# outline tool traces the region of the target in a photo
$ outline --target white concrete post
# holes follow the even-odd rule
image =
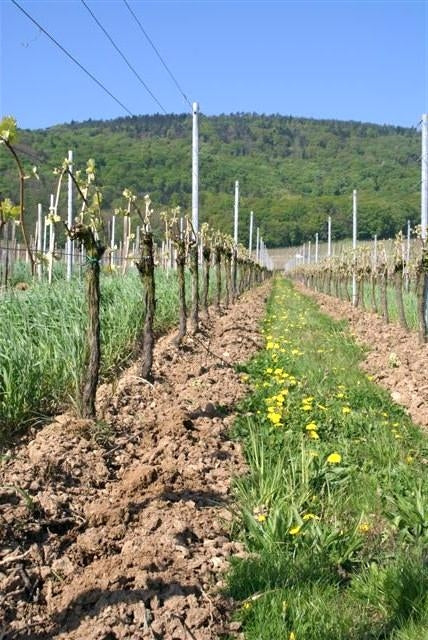
[[[37,271],[38,279],[41,280],[42,278],[42,253],[43,245],[42,247],[43,229],[42,206],[39,202],[38,207],[38,212],[37,225],[38,229],[37,238],[37,248],[38,256]]]
[[[235,182],[235,190],[234,213],[234,241],[235,247],[237,246],[238,242],[238,230],[239,208],[239,182],[237,179]]]
[[[110,256],[110,262],[111,268],[113,265],[115,260],[114,256],[115,242],[115,231],[116,221],[116,217],[113,213],[112,217],[111,230],[111,238],[110,247],[111,251]]]
[[[252,243],[253,233],[253,229],[254,215],[252,210],[250,213],[250,217],[249,236],[249,256],[251,259],[252,251]]]
[[[357,288],[356,265],[356,259],[357,237],[357,192],[354,188],[353,193],[353,264],[352,287],[352,303],[355,307],[357,303]]]
[[[199,146],[198,135],[198,122],[199,104],[195,101],[193,104],[193,118],[192,141],[192,224],[197,238],[199,221]]]
[[[50,285],[52,282],[53,264],[53,260],[55,241],[55,223],[53,222],[53,218],[56,213],[55,211],[54,196],[52,193],[50,196],[50,207],[49,209],[51,216],[49,228],[49,254],[48,277],[48,281]]]
[[[425,242],[427,238],[428,210],[428,114],[422,114],[422,143],[421,166],[421,222],[422,238]]]
[[[70,230],[73,224],[73,183],[72,178],[70,174],[68,174],[68,184],[67,219],[67,225]],[[73,244],[71,238],[67,236],[66,249],[66,262],[67,266],[66,273],[66,277],[68,281],[71,280],[72,274],[72,263]],[[73,170],[73,154],[72,150],[68,150],[68,168],[71,173]]]

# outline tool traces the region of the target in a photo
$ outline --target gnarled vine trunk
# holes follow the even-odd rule
[[[191,319],[191,331],[194,335],[199,329],[199,276],[198,253],[198,246],[196,242],[190,246],[189,255],[190,253],[190,268],[192,283],[192,296]]]
[[[153,250],[153,237],[151,231],[144,231],[142,234],[142,244],[140,260],[135,264],[141,276],[144,288],[145,310],[145,315],[142,336],[142,348],[141,346],[142,358],[141,375],[145,380],[152,380],[153,351],[154,347],[154,332],[153,328],[156,302],[155,293],[154,259]]]
[[[175,341],[178,347],[180,345],[187,331],[187,313],[185,289],[185,270],[186,254],[184,241],[179,241],[177,247],[177,254],[176,258],[178,283],[179,305],[179,330]]]
[[[215,252],[216,279],[216,306],[217,312],[220,312],[222,288],[221,271],[221,261],[222,251],[221,247],[217,246],[216,245]]]
[[[100,332],[100,261],[106,249],[99,242],[95,240],[91,232],[86,234],[84,245],[86,249],[87,270],[86,275],[86,293],[88,313],[88,319],[85,350],[85,362],[82,383],[81,405],[80,410],[82,417],[92,419],[96,417],[95,401],[98,382],[101,357]]]

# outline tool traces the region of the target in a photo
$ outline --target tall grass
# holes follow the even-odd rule
[[[8,291],[0,300],[0,440],[10,437],[30,423],[40,420],[78,401],[84,356],[84,345],[86,326],[86,309],[83,285],[77,278],[70,282],[56,281],[51,285],[37,284],[27,291]],[[144,314],[143,291],[138,274],[132,271],[124,277],[103,275],[101,282],[101,334],[102,352],[101,379],[107,379],[130,359],[134,351]],[[157,297],[156,330],[160,332],[172,326],[177,319],[178,299],[175,272],[165,273],[159,270],[156,275]]]

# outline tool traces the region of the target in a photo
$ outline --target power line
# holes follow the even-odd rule
[[[135,115],[111,92],[69,52],[45,29],[22,7],[14,0],[10,1],[32,22],[69,58],[104,91],[131,116]]]
[[[168,114],[166,110],[154,94],[129,61],[125,55],[118,46],[102,24],[100,22],[85,1],[86,0],[80,0],[90,14],[100,29],[101,29],[112,45],[122,58],[129,68],[134,74],[145,89],[165,114]]]
[[[161,55],[159,51],[146,31],[143,26],[141,22],[136,15],[130,6],[127,0],[123,0],[124,3],[133,17],[137,23],[140,29],[151,46],[164,67],[176,86],[178,90],[190,108],[192,110],[192,105],[190,101],[186,95],[172,72]]]

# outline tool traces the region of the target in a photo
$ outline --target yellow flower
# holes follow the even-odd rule
[[[266,350],[272,350],[274,347],[274,343],[272,341],[268,341],[266,344]]]
[[[310,430],[309,432],[308,430],[308,434],[311,439],[319,439],[319,437],[318,433],[314,430]]]
[[[299,534],[299,533],[301,529],[301,525],[297,525],[289,530],[289,534],[291,535],[295,535]]]
[[[344,393],[342,392],[340,392],[336,394],[337,399],[338,398],[342,398],[344,397]]]
[[[268,417],[273,424],[277,425],[280,423],[281,419],[281,413],[271,412],[268,414]]]
[[[289,636],[288,640],[297,640],[296,637],[295,633],[292,630],[289,635]]]
[[[249,602],[245,602],[243,605],[243,609],[248,610],[251,608],[251,603]]]
[[[259,522],[262,523],[266,521],[266,515],[264,514],[258,514],[255,519]]]
[[[359,525],[358,529],[360,533],[367,533],[370,529],[371,528],[368,522],[363,522]]]
[[[315,422],[311,422],[305,426],[306,430],[315,430],[315,432],[318,428],[317,424]]]
[[[407,455],[405,460],[407,464],[411,464],[413,461],[413,457],[411,455]]]
[[[341,462],[341,458],[342,459],[340,454],[336,452],[332,452],[327,458],[327,462],[331,464],[336,464]]]
[[[345,414],[349,414],[351,412],[351,408],[347,406],[343,406],[345,407],[342,407],[342,413]]]
[[[302,516],[302,518],[303,521],[308,521],[312,519],[319,520],[320,518],[314,514],[310,513],[308,513]]]

